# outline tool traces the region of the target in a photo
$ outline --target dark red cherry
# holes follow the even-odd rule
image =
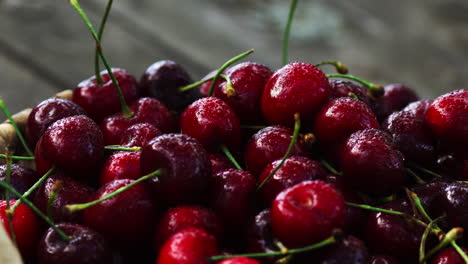
[[[131,118],[125,118],[121,112],[108,117],[103,120],[100,125],[107,146],[108,145],[116,145],[121,142],[124,132],[133,125],[140,123],[149,123],[164,133],[173,132],[174,124],[170,113],[166,106],[156,99],[145,97],[146,98],[141,98],[129,107],[134,114]]]
[[[369,264],[400,264],[400,262],[396,259],[390,256],[384,255],[374,255],[376,256],[372,256],[369,262]]]
[[[54,123],[49,127],[41,138],[38,147],[41,157],[54,165],[67,170],[84,170],[94,168],[100,164],[103,158],[104,152],[104,143],[102,134],[95,122],[86,116],[80,115],[78,116],[66,117]]]
[[[271,126],[259,130],[249,141],[246,147],[244,156],[246,165],[249,171],[258,176],[268,164],[283,157],[287,150],[293,134],[293,130],[289,128],[281,126]],[[292,151],[290,156],[307,156],[304,144],[300,141],[297,141]]]
[[[88,186],[76,181],[69,177],[65,176],[60,173],[54,173],[41,184],[36,191],[34,198],[34,204],[45,214],[47,214],[47,209],[50,198],[53,192],[59,190],[51,206],[51,217],[56,222],[69,222],[82,223],[82,211],[78,211],[70,214],[66,211],[64,207],[70,204],[83,203],[87,202],[93,193],[93,190]],[[59,189],[55,189],[59,187],[57,184],[61,186]]]
[[[180,120],[180,125],[182,132],[198,140],[205,148],[212,149],[219,149],[219,144],[225,144],[232,149],[238,149],[241,138],[239,120],[234,111],[223,101],[214,97],[206,97],[196,101],[188,107],[186,109],[182,114]]]
[[[299,113],[302,120],[307,121],[312,120],[316,113],[327,100],[330,93],[330,87],[327,79],[323,72],[313,65],[300,62],[295,62],[286,65],[282,68],[276,71],[268,81],[264,90],[261,101],[261,106],[263,117],[271,124],[280,124],[288,126],[294,124],[294,114]]]
[[[217,213],[226,229],[238,231],[246,225],[252,209],[255,190],[256,185],[255,181],[255,177],[246,171],[234,169],[229,169],[212,176],[210,183],[208,194],[211,208]]]
[[[367,105],[370,105],[371,101],[366,88],[359,84],[353,82],[341,80],[333,79],[329,79],[330,89],[330,99],[332,100],[337,98],[346,97],[356,96],[359,100],[363,102]]]
[[[199,86],[199,90],[203,97],[207,97],[209,93],[212,82],[212,80],[210,80],[205,82]],[[204,80],[205,80],[215,76],[217,72],[217,70],[214,70],[206,75],[206,76],[201,79]],[[223,81],[222,77],[218,78],[215,85],[215,89],[219,89],[219,86]],[[223,71],[222,74],[226,74],[226,71]],[[214,90],[213,91],[214,93]]]
[[[429,126],[436,136],[446,142],[452,143],[456,145],[462,145],[466,147],[468,146],[468,125],[467,127],[468,119],[468,90],[461,89],[463,90],[458,90],[448,93],[437,98],[428,109],[426,113],[426,121]]]
[[[440,199],[435,206],[439,206],[434,208],[441,213],[438,215],[446,215],[448,223],[452,227],[460,227],[468,231],[468,209],[466,205],[468,202],[468,183],[462,182],[454,182],[446,185],[443,189],[442,194]],[[466,238],[464,238],[467,242]]]
[[[85,226],[69,223],[61,223],[56,226],[61,229],[65,234],[72,238],[67,243],[51,228],[49,228],[40,241],[37,252],[38,260],[38,264],[60,264],[64,263],[71,264],[93,264],[97,263],[108,264],[112,264],[112,253],[107,241],[100,234]]]
[[[218,251],[215,237],[200,229],[194,228],[188,228],[190,229],[185,229],[176,233],[169,238],[160,250],[156,264],[209,264],[210,262],[208,258],[210,256],[216,255]]]
[[[159,247],[172,235],[182,230],[189,228],[198,228],[204,230],[218,239],[222,239],[223,233],[223,229],[220,221],[215,213],[209,209],[197,206],[180,206],[169,209],[161,218],[154,234],[155,249],[159,250]]]
[[[135,180],[143,176],[141,172],[140,165],[140,160],[141,152],[116,152],[111,155],[104,164],[101,170],[100,177],[100,184],[101,186],[111,181],[121,179],[131,179]]]
[[[387,132],[392,135],[394,143],[395,143],[400,151],[404,154],[406,158],[424,165],[433,163],[436,158],[436,142],[424,121],[424,119],[420,119],[410,112],[404,111],[400,111],[392,113],[382,124],[382,128]]]
[[[143,147],[152,139],[162,134],[160,130],[148,123],[139,123],[129,127],[123,134],[121,138],[120,145],[128,147]]]
[[[101,233],[112,241],[131,243],[148,239],[151,235],[156,213],[156,205],[144,185],[139,184],[105,201],[84,210],[84,216],[85,224],[90,227]],[[90,201],[97,200],[133,182],[133,180],[127,179],[110,181],[91,196]]]
[[[78,115],[86,115],[85,111],[79,106],[72,101],[56,98],[51,98],[43,101],[33,108],[28,118],[28,121],[26,127],[26,135],[29,142],[33,145],[35,145],[39,139],[44,133],[47,128],[56,121],[66,117]]]
[[[410,88],[402,84],[391,84],[384,87],[384,95],[378,98],[377,98],[374,110],[379,121],[383,120],[392,113],[400,110],[407,106],[410,103],[419,100],[419,98],[415,92]]]
[[[233,168],[233,164],[227,159],[225,155],[217,153],[209,153],[208,155],[211,165],[211,174],[214,175],[218,173],[228,169]]]
[[[367,248],[364,242],[355,237],[351,236],[347,236],[337,243],[323,249],[323,251],[319,253],[321,255],[315,263],[324,264],[368,264],[369,258],[369,253]]]
[[[260,192],[262,199],[267,206],[271,206],[271,203],[280,192],[301,182],[309,180],[325,180],[326,173],[319,162],[311,160],[305,157],[294,156],[287,159],[279,170],[278,169],[272,178],[263,186]],[[265,167],[257,181],[258,185],[262,183],[279,164],[282,160],[276,160]]]
[[[452,149],[453,150],[440,150],[439,154],[437,158],[437,167],[441,175],[448,178],[460,180],[468,180],[468,151]],[[444,146],[446,145],[442,143],[439,147]]]
[[[155,98],[167,105],[169,109],[179,112],[183,111],[189,104],[198,99],[201,95],[197,89],[192,89],[188,91],[182,92],[179,91],[180,88],[193,82],[187,71],[179,64],[173,61],[167,60],[163,60],[156,62],[149,67],[142,76],[140,80],[140,85],[143,95]]]
[[[379,128],[379,124],[371,109],[364,103],[354,98],[342,97],[334,100],[325,105],[319,112],[316,117],[314,125],[314,133],[320,143],[326,146],[339,144],[347,139],[354,132],[368,128]]]
[[[102,71],[100,74],[104,83],[102,84],[97,83],[95,76],[90,77],[90,78],[79,83],[73,92],[73,102],[81,106],[88,114],[93,119],[98,122],[106,117],[118,112],[121,110],[121,105],[114,85],[107,71]],[[139,90],[137,82],[134,77],[124,70],[115,68],[111,70],[119,84],[126,102],[130,104],[138,98],[139,94]]]
[[[344,225],[345,205],[342,195],[330,185],[320,181],[306,181],[287,189],[280,193],[274,200],[270,210],[272,222],[272,226],[275,236],[289,248],[293,248],[302,247],[316,243],[326,238],[331,235],[334,229],[339,229]]]
[[[404,160],[403,155],[398,151],[396,146],[393,142],[391,136],[384,132],[376,129],[367,129],[353,133],[346,141],[341,153],[340,165],[343,171],[345,181],[354,188],[363,192],[370,194],[384,196],[392,193],[402,187],[405,182],[406,176],[406,172],[403,164]]]
[[[12,221],[13,228],[16,238],[17,245],[23,257],[32,256],[35,252],[36,247],[40,237],[41,231],[41,226],[39,218],[36,215],[28,206],[22,203],[15,209]],[[11,237],[10,227],[8,219],[6,215],[7,204],[5,200],[0,200],[0,222],[3,226],[4,229],[8,234]],[[10,200],[10,206],[13,206],[15,204],[16,200]]]
[[[219,264],[259,264],[261,263],[256,260],[244,257],[236,257],[234,258],[226,259],[220,262],[217,263]]]
[[[171,204],[180,204],[193,203],[204,199],[209,177],[211,173],[210,164],[207,153],[199,142],[193,138],[189,136],[181,134],[167,134],[158,137],[149,142],[142,150],[141,155],[141,169],[144,176],[158,169],[162,169],[163,173],[161,176],[149,180],[154,190],[155,195],[161,200]]]
[[[266,83],[273,73],[267,66],[252,62],[243,62],[227,70],[226,75],[229,77],[236,92],[237,93],[233,96],[228,95],[226,91],[227,85],[227,81],[223,82],[215,88],[213,95],[225,101],[236,113],[241,121],[244,121],[249,123],[261,121],[261,116],[260,103],[262,94]]]
[[[256,215],[249,224],[247,230],[247,248],[248,252],[257,253],[270,253],[278,250],[278,247],[274,243],[275,238],[272,230],[271,223],[270,210],[266,209]],[[269,257],[261,259],[266,263],[274,263],[279,257]]]
[[[431,264],[464,264],[466,263],[460,255],[454,248],[450,247],[445,249],[435,256],[432,261]],[[464,254],[468,254],[468,250],[464,248],[461,249],[466,253]]]
[[[407,111],[411,113],[417,117],[418,118],[425,119],[425,117],[427,110],[434,100],[420,100],[411,103],[406,106],[402,111]]]
[[[16,164],[12,164],[10,174],[10,186],[11,186],[20,193],[26,192],[29,188],[35,184],[39,177],[39,176],[35,171],[25,167]],[[6,182],[6,165],[0,165],[0,182]],[[5,199],[4,192],[0,190],[0,199]],[[10,193],[10,198],[17,199],[16,195]]]

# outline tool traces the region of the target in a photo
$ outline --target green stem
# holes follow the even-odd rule
[[[417,211],[418,209],[419,214],[423,216],[427,221],[431,222],[432,220],[424,208],[417,194],[413,192],[408,190],[409,198],[413,201],[416,206]]]
[[[33,160],[36,158],[34,157],[18,156],[9,156],[5,154],[0,154],[0,158],[4,158],[5,159],[9,157],[10,158],[13,160]]]
[[[289,11],[287,23],[284,32],[283,38],[282,57],[282,65],[286,65],[288,61],[288,56],[289,44],[290,34],[292,23],[297,5],[298,0],[292,0],[291,3]]]
[[[429,235],[436,224],[440,219],[444,218],[444,216],[442,216],[430,222],[427,227],[426,227],[422,236],[420,245],[419,250],[419,263],[424,263],[425,261],[426,255],[425,257],[426,245],[427,239]]]
[[[463,236],[463,230],[464,229],[456,227],[458,228],[453,228],[448,232],[445,235],[438,245],[429,251],[426,255],[424,259],[425,260],[429,258],[435,254],[440,250],[450,244],[451,244],[452,241],[455,241]]]
[[[9,224],[10,233],[12,241],[16,248],[18,248],[17,242],[16,235],[14,231],[13,220],[14,215],[13,214],[9,214],[8,216],[7,214],[7,217]]]
[[[211,77],[201,80],[185,86],[179,88],[179,92],[184,92],[192,89],[202,84],[214,79],[215,76],[211,76]],[[224,79],[229,82],[230,82],[230,78],[227,76],[223,74],[220,74],[220,77]]]
[[[144,181],[151,178],[162,175],[162,171],[163,170],[159,169],[155,171],[138,179],[127,185],[122,187],[111,193],[97,200],[92,201],[87,203],[77,204],[66,205],[65,208],[69,213],[72,213],[76,211],[83,210],[96,205],[117,195]]]
[[[14,128],[18,138],[20,141],[24,149],[28,154],[29,156],[33,157],[34,155],[33,153],[26,142],[21,132],[11,114],[8,110],[3,100],[1,98],[0,100],[0,108],[1,110],[5,115],[11,124]]]
[[[286,160],[290,155],[297,141],[301,126],[301,122],[299,113],[295,113],[294,116],[295,122],[293,135],[287,150],[279,164],[275,167],[267,177],[261,183],[257,188],[257,191],[261,190],[261,189],[274,175],[283,165]]]
[[[141,151],[141,147],[128,147],[117,145],[109,145],[104,147],[108,150],[123,151],[133,151],[138,152],[136,151]]]
[[[242,170],[242,168],[236,160],[225,144],[221,144],[220,147],[222,151],[225,155],[237,169]]]
[[[341,176],[342,174],[342,173],[336,170],[330,163],[323,159],[320,159],[320,162],[322,166],[323,166],[329,171],[333,174]]]
[[[406,216],[408,215],[402,212],[391,210],[380,208],[379,208],[364,204],[358,204],[350,202],[346,202],[347,205],[350,206],[363,209],[368,210],[385,213],[395,215],[402,216]]]
[[[219,77],[224,70],[234,63],[247,56],[254,52],[253,48],[249,50],[236,56],[229,60],[220,67],[214,76],[208,93],[208,97],[211,97],[213,93],[216,82]]]
[[[12,159],[8,158],[7,159],[5,174],[5,180],[6,184],[10,185],[11,175],[11,173]],[[7,209],[10,209],[10,193],[6,188],[5,191],[6,205]]]
[[[464,251],[463,249],[459,247],[459,245],[455,242],[457,241],[451,241],[450,243],[454,249],[458,252],[461,257],[462,257],[466,264],[468,264],[468,256]]]
[[[49,198],[47,203],[47,207],[46,212],[47,212],[47,216],[53,220],[52,211],[52,206],[56,198],[56,197],[62,188],[63,186],[63,182],[59,180],[60,181],[56,181],[54,185],[52,187],[51,194]]]
[[[98,37],[101,42],[105,26],[112,6],[113,0],[108,0],[105,11],[104,15],[101,21],[98,33]],[[95,69],[96,79],[99,84],[103,84],[103,81],[101,77],[100,72],[99,57],[98,50],[96,47],[94,59],[95,61]]]
[[[8,185],[2,182],[0,182],[0,186],[6,189],[7,189],[14,194],[24,203],[29,207],[41,218],[54,229],[61,238],[65,241],[69,241],[70,237],[68,236],[54,224],[50,218],[45,215],[31,202],[21,194],[15,190],[15,189]],[[10,210],[7,210],[7,215],[13,215],[13,213],[10,208]]]
[[[123,115],[126,118],[132,117],[133,113],[128,106],[126,102],[118,82],[114,75],[110,66],[107,60],[104,55],[101,44],[100,39],[90,21],[86,14],[81,7],[78,2],[78,0],[69,0],[71,5],[75,8],[90,31],[92,36],[96,42],[96,50],[104,65],[113,83],[119,98],[121,104]]]
[[[334,66],[337,72],[341,74],[346,74],[348,73],[348,69],[342,62],[336,61],[324,61],[314,65],[317,67],[319,67],[323,65],[330,65]]]
[[[384,91],[384,89],[382,86],[375,84],[371,83],[360,78],[352,75],[346,74],[326,74],[327,78],[340,78],[349,79],[359,83],[363,85],[368,88],[373,95],[382,95]]]
[[[414,178],[417,184],[422,185],[420,184],[425,184],[426,182],[421,178],[412,170],[408,168],[406,168],[406,169],[408,173],[409,174]]]
[[[441,175],[430,170],[422,167],[412,162],[409,162],[408,165],[413,168],[417,169],[432,176],[440,178],[442,177]]]

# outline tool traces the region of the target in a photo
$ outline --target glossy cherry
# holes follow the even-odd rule
[[[433,211],[436,211],[437,216],[442,215],[446,215],[448,223],[450,227],[461,227],[468,231],[468,209],[466,205],[468,202],[468,183],[462,182],[454,182],[448,184],[444,186],[440,200],[436,201]],[[468,239],[464,238],[465,241],[468,241]]]
[[[205,82],[199,86],[199,90],[202,95],[202,96],[207,97],[211,88],[212,80],[210,80]],[[218,70],[214,70],[206,75],[206,76],[201,79],[204,80],[211,78],[215,76]],[[223,79],[222,78],[218,78],[215,85],[215,89],[219,89],[219,85],[223,82]],[[226,74],[226,71],[223,71],[222,74]],[[217,86],[218,88],[216,88]]]
[[[384,87],[384,95],[378,98],[374,107],[374,111],[379,121],[383,120],[392,113],[400,110],[407,106],[410,103],[419,100],[419,98],[413,90],[407,86],[402,84],[391,84]]]
[[[120,145],[127,147],[143,147],[152,139],[162,134],[160,130],[148,123],[139,123],[129,127],[123,134],[121,138]]]
[[[225,155],[217,153],[209,153],[208,156],[210,161],[211,167],[211,174],[214,175],[218,173],[228,169],[233,168],[233,164],[227,159]]]
[[[413,102],[409,104],[404,108],[403,107],[402,111],[407,111],[411,113],[417,117],[418,118],[425,119],[425,117],[427,110],[433,102],[435,100],[428,99],[426,100],[421,100]]]
[[[31,186],[35,184],[39,177],[39,176],[35,171],[20,165],[12,164],[10,174],[10,185],[16,190],[20,193],[26,192]],[[6,165],[0,165],[0,182],[6,182]],[[5,199],[3,190],[0,194],[0,199]],[[18,198],[14,194],[10,193],[10,198],[14,199]]]
[[[143,176],[141,172],[140,164],[140,160],[141,152],[138,151],[134,152],[126,152],[122,151],[113,153],[106,161],[101,169],[99,181],[101,186],[111,181],[121,179],[131,179],[135,180]]]
[[[248,252],[259,253],[265,252],[266,253],[270,253],[278,250],[277,246],[274,243],[274,237],[271,225],[271,218],[269,209],[265,209],[258,213],[251,221],[248,226],[247,231],[247,235],[246,239],[247,247]],[[262,259],[263,262],[268,263],[274,263],[279,257],[267,257]]]
[[[440,252],[439,254],[434,257],[431,263],[432,264],[464,264],[466,263],[457,251],[453,248],[449,247]],[[464,254],[468,254],[468,250],[464,248],[461,249],[466,253]]]
[[[329,79],[330,89],[330,100],[343,97],[349,97],[356,96],[359,100],[363,102],[367,105],[371,105],[371,100],[368,94],[366,87],[356,83],[348,81],[333,79]]]
[[[261,263],[256,260],[244,257],[235,257],[237,258],[232,258],[224,260],[220,262],[217,263],[219,264],[259,264]]]
[[[331,247],[324,248],[322,252],[318,253],[320,255],[315,263],[324,264],[368,264],[369,258],[369,253],[367,248],[363,241],[355,237],[351,236],[347,236],[337,243],[330,246]]]

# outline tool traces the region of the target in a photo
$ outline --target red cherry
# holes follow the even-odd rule
[[[347,236],[340,241],[330,246],[323,249],[316,263],[323,264],[343,263],[344,264],[368,264],[369,258],[369,253],[367,248],[363,241],[355,237],[351,236]]]
[[[367,88],[359,84],[352,82],[341,80],[333,79],[329,79],[330,89],[331,93],[330,98],[332,100],[337,98],[346,97],[356,96],[359,100],[363,102],[367,105],[371,105],[371,100],[368,94]]]
[[[447,248],[442,251],[437,255],[432,260],[431,264],[464,264],[466,263],[457,251],[453,248]],[[461,249],[466,253],[464,254],[468,254],[468,250],[464,248]]]
[[[375,255],[377,256],[372,256],[369,262],[369,264],[400,264],[400,262],[394,258],[390,256],[382,255]]]
[[[9,184],[16,190],[20,193],[24,193],[31,187],[35,184],[39,177],[36,171],[30,169],[16,164],[12,164],[10,171],[10,180]],[[0,182],[6,182],[6,165],[0,165]],[[10,199],[17,199],[16,195],[10,193]],[[0,199],[5,199],[3,190],[0,194]]]
[[[278,248],[274,242],[274,237],[271,225],[270,209],[265,209],[256,215],[254,219],[249,224],[247,230],[247,248],[248,252],[259,253],[270,253],[278,250]],[[274,263],[280,257],[276,256],[268,257],[262,259],[262,263]]]
[[[211,174],[214,175],[218,173],[228,169],[233,168],[233,164],[227,159],[225,155],[216,153],[209,153],[208,155],[211,165]]]
[[[212,80],[209,80],[200,85],[199,90],[203,97],[208,97],[208,96],[212,82]],[[206,76],[201,79],[204,80],[211,78],[215,76],[218,70],[214,70],[206,75]],[[218,78],[215,85],[215,90],[220,88],[216,88],[223,82],[223,79],[222,78]],[[226,71],[223,71],[222,74],[226,74]]]
[[[270,124],[280,124],[288,126],[294,124],[294,114],[298,112],[304,121],[309,121],[313,118],[315,114],[327,100],[330,93],[330,88],[328,80],[321,70],[310,64],[299,62],[295,62],[286,65],[282,68],[276,71],[268,81],[266,85],[262,96],[261,105],[263,116]]]
[[[110,156],[104,164],[101,170],[100,177],[100,184],[101,186],[111,181],[121,179],[131,179],[135,180],[143,176],[141,172],[140,165],[140,160],[141,152],[116,152]]]
[[[120,145],[128,147],[142,147],[146,145],[150,140],[162,134],[160,130],[148,123],[139,123],[129,127],[124,133],[121,138]]]
[[[235,258],[226,259],[220,262],[217,263],[219,264],[259,264],[261,263],[255,260],[244,257],[237,257]]]
[[[425,117],[427,110],[433,102],[435,100],[421,100],[410,103],[401,111],[407,111],[413,114],[418,118],[423,119],[425,119]]]
[[[405,107],[410,103],[419,100],[419,98],[415,92],[410,88],[402,84],[391,84],[384,87],[384,95],[378,98],[375,103],[374,110],[379,121],[382,121],[392,113],[396,111],[399,111]]]
[[[288,247],[293,248],[302,247],[316,243],[326,238],[331,235],[334,229],[339,229],[344,225],[345,205],[342,195],[331,186],[321,181],[306,181],[287,189],[280,193],[275,199],[271,207],[271,215],[273,231],[276,237]]]

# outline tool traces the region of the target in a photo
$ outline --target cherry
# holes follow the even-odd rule
[[[404,159],[402,154],[398,151],[396,146],[393,142],[391,136],[384,132],[376,129],[366,129],[354,133],[347,139],[341,153],[340,165],[343,171],[343,176],[346,182],[356,189],[369,194],[385,196],[392,193],[402,187],[406,178],[406,172],[403,165]]]
[[[128,147],[142,147],[146,145],[150,140],[162,134],[160,130],[148,123],[139,123],[129,127],[123,134],[121,138],[120,145]]]
[[[40,237],[40,224],[39,219],[33,211],[29,207],[22,203],[15,209],[12,219],[13,230],[16,238],[16,242],[17,246],[23,257],[25,257],[33,255],[38,242]],[[4,228],[7,232],[11,239],[11,231],[7,215],[6,214],[7,206],[7,202],[4,200],[0,200],[0,221]],[[10,206],[13,206],[15,204],[16,200],[10,200]]]
[[[236,113],[241,121],[245,121],[251,123],[261,121],[260,100],[266,83],[273,73],[267,66],[252,62],[243,62],[227,70],[226,75],[230,80],[235,91],[234,97],[227,92],[227,82],[225,81],[215,87],[213,95],[219,98],[228,104]]]
[[[363,102],[367,105],[371,105],[371,100],[368,94],[366,87],[356,83],[348,81],[333,79],[329,79],[330,89],[331,94],[330,95],[331,100],[338,98],[345,97],[349,97],[356,96],[359,100]]]
[[[65,241],[51,228],[49,228],[40,241],[37,252],[38,260],[38,264],[57,264],[61,263],[78,264],[88,264],[101,263],[103,264],[112,263],[112,257],[111,250],[106,240],[98,233],[87,227],[81,225],[69,223],[61,223],[56,226],[72,238],[69,242]]]
[[[140,162],[142,173],[145,175],[159,169],[163,169],[163,176],[151,179],[150,182],[154,190],[155,195],[161,200],[171,204],[176,204],[193,203],[202,200],[207,187],[207,182],[211,173],[210,168],[210,163],[207,153],[199,142],[189,136],[181,134],[167,134],[158,137],[152,140],[142,149]]]
[[[216,153],[209,153],[208,156],[210,161],[211,167],[211,174],[214,175],[218,173],[228,169],[233,168],[233,166],[232,164],[224,155]]]
[[[121,105],[114,85],[107,71],[106,70],[101,72],[101,77],[104,83],[102,84],[98,83],[95,76],[90,77],[90,78],[79,83],[73,92],[73,102],[81,106],[88,114],[92,118],[97,122],[98,122],[108,116],[118,112],[121,110]],[[121,89],[126,102],[129,104],[136,100],[139,95],[139,90],[137,82],[134,77],[124,70],[122,69],[115,68],[111,70],[115,76]]]
[[[45,215],[47,212],[48,204],[53,192],[57,191],[57,194],[50,206],[51,217],[56,222],[72,222],[81,223],[83,215],[81,211],[75,212],[71,214],[65,211],[64,207],[69,204],[71,204],[87,202],[93,192],[91,188],[68,177],[59,173],[54,173],[41,184],[36,191],[34,198],[34,203]]]
[[[199,86],[199,90],[203,97],[208,97],[209,92],[213,81],[211,80],[210,80],[203,83]],[[206,75],[202,80],[206,80],[211,78],[215,76],[217,72],[217,70],[214,70]],[[223,79],[222,78],[218,78],[215,85],[215,89],[219,88],[219,84],[220,86],[223,81]],[[223,71],[222,74],[224,74],[227,72]]]
[[[270,209],[264,209],[263,211],[259,212],[249,224],[247,230],[247,248],[249,252],[258,253],[262,253],[264,252],[269,253],[279,250],[274,243],[274,237],[271,225]],[[262,259],[266,263],[274,263],[278,257],[271,257]]]
[[[186,108],[186,109],[182,114],[180,120],[180,125],[182,132],[198,140],[205,148],[212,149],[218,149],[220,144],[225,144],[232,149],[237,149],[239,146],[241,138],[239,120],[234,111],[230,108],[228,104],[217,98],[211,97],[207,97],[198,100]]]
[[[369,264],[400,264],[400,262],[394,258],[390,256],[382,255],[374,255],[376,256],[372,256],[369,262]]]
[[[143,95],[155,98],[159,100],[169,107],[172,110],[179,112],[183,111],[187,106],[200,97],[200,93],[195,88],[185,92],[180,92],[179,88],[187,85],[193,82],[186,70],[180,65],[173,61],[167,60],[163,60],[156,62],[149,67],[142,76],[140,80],[140,84]]]
[[[383,120],[389,115],[394,112],[402,109],[412,102],[419,100],[419,98],[415,92],[410,88],[402,84],[391,84],[384,87],[384,95],[377,99],[374,111],[379,121]]]
[[[219,264],[259,264],[261,263],[255,260],[244,257],[236,257],[234,258],[226,259],[218,263]]]
[[[101,122],[100,127],[107,145],[116,145],[120,143],[122,139],[122,136],[127,129],[133,125],[140,123],[149,123],[164,133],[172,132],[174,127],[173,121],[170,113],[166,106],[156,99],[144,97],[146,98],[141,98],[130,106],[131,111],[135,114],[131,117],[127,118],[121,112],[106,118]]]
[[[305,157],[294,156],[286,159],[282,167],[276,171],[274,175],[263,187],[260,192],[262,198],[266,205],[271,205],[271,203],[280,192],[294,185],[307,180],[325,180],[326,172],[321,166],[319,162],[311,160]],[[276,160],[265,167],[257,181],[258,184],[264,181],[282,160]]]
[[[270,124],[280,124],[288,126],[294,124],[294,114],[298,112],[305,121],[313,119],[314,115],[327,100],[330,93],[330,88],[328,80],[321,70],[310,64],[299,62],[295,62],[286,65],[282,68],[276,71],[268,81],[264,90],[261,101],[261,107],[263,116]]]
[[[94,168],[100,164],[104,154],[104,143],[102,134],[95,122],[86,116],[81,115],[77,116],[67,117],[53,123],[45,132],[38,143],[35,151],[46,161],[52,164],[67,170],[77,170],[81,171]],[[40,161],[36,160],[37,168],[41,167]],[[39,170],[40,174],[43,171]]]
[[[135,180],[143,176],[141,172],[140,164],[140,160],[141,152],[116,152],[110,156],[104,164],[101,170],[100,177],[100,184],[101,186],[111,181],[121,179],[131,179]]]
[[[329,247],[325,248],[318,259],[315,263],[324,264],[368,264],[369,258],[369,253],[367,248],[363,242],[357,238],[352,236],[347,236],[337,243]]]
[[[12,164],[10,172],[10,180],[9,184],[16,190],[21,193],[25,192],[32,186],[33,186],[39,177],[37,173],[30,169],[16,164]],[[6,182],[6,165],[0,165],[0,182]],[[0,199],[5,199],[4,192],[0,192]],[[14,194],[10,194],[10,198],[15,199],[19,198],[14,195]]]
[[[431,263],[432,264],[464,264],[466,263],[457,251],[453,248],[447,248],[434,257]],[[467,254],[468,254],[468,250],[464,248],[462,248],[463,251]]]
[[[452,227],[461,227],[468,231],[468,209],[466,205],[468,202],[468,183],[460,182],[454,182],[446,185],[443,189],[441,197],[436,206],[438,205],[437,211],[442,211],[447,217],[448,224]]]
[[[463,151],[449,151],[445,153],[444,152],[440,153],[437,160],[437,167],[439,168],[442,175],[448,178],[463,180],[468,180],[468,153],[463,153]]]
[[[425,119],[425,117],[427,110],[433,102],[435,100],[418,100],[420,101],[416,101],[409,104],[404,108],[403,107],[402,111],[407,111],[411,113],[417,117],[418,118]]]
[[[268,164],[278,159],[281,159],[286,152],[290,143],[293,134],[293,130],[289,128],[281,126],[271,126],[262,129],[252,136],[252,137],[247,144],[245,150],[245,162],[248,169],[251,172],[255,175],[259,175]],[[300,141],[297,141],[292,151],[290,156],[306,156],[306,152],[304,144]]]
[[[306,181],[287,189],[280,193],[274,200],[270,211],[274,235],[289,248],[294,248],[306,246],[320,241],[331,235],[334,229],[340,228],[344,225],[345,205],[342,195],[331,186],[321,181]]]
[[[78,115],[86,115],[85,111],[79,106],[72,101],[56,98],[51,98],[43,101],[33,108],[28,118],[26,129],[26,135],[29,142],[33,145],[35,145],[39,139],[44,133],[47,128],[56,121],[66,117]]]
[[[141,241],[148,238],[154,222],[156,205],[151,198],[151,196],[143,185],[139,184],[111,198],[84,210],[84,220],[86,225],[96,230],[112,240],[121,242],[130,243],[137,241]],[[101,187],[98,191],[91,196],[90,201],[97,200],[115,191],[120,188],[133,182],[133,180],[127,179],[121,180],[114,180]]]
[[[434,101],[428,109],[426,113],[426,122],[437,137],[447,142],[460,145],[468,146],[468,126],[466,125],[468,122],[468,90],[461,89],[443,95],[434,100]]]
[[[218,252],[215,237],[200,229],[194,228],[188,228],[176,233],[169,238],[163,246],[158,255],[157,264],[210,264],[208,257],[214,255]]]
[[[163,215],[158,224],[154,237],[155,250],[157,249],[172,235],[182,230],[189,228],[197,228],[202,229],[216,237],[218,239],[222,239],[223,233],[223,229],[220,221],[217,216],[212,210],[197,206],[179,206],[170,209]]]
[[[333,100],[324,106],[319,112],[316,117],[314,125],[314,134],[322,145],[335,145],[341,143],[354,132],[368,128],[379,128],[379,124],[371,109],[364,103],[356,99],[343,97]]]

